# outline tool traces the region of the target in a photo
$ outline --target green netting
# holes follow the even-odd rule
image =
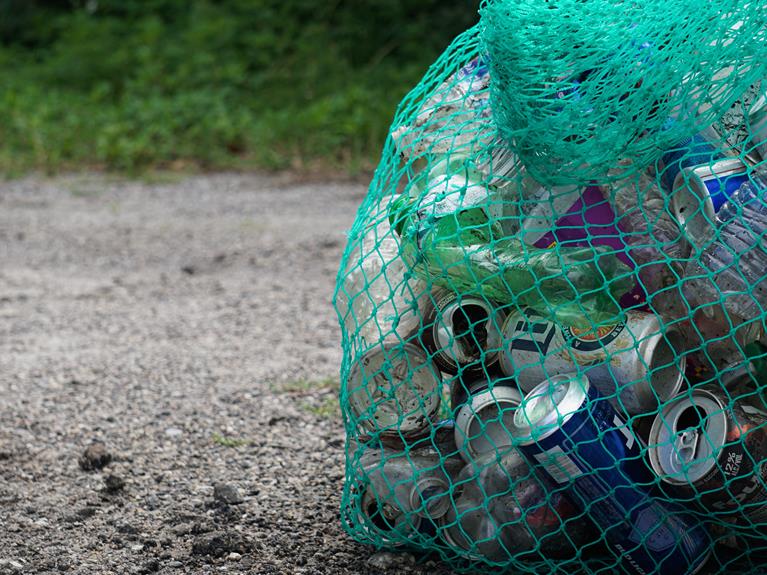
[[[528,573],[616,573],[764,572],[767,559],[767,265],[767,69],[767,3],[726,1],[486,0],[479,25],[459,36],[400,105],[371,187],[358,212],[340,268],[335,298],[343,332],[342,405],[348,440],[342,522],[352,538],[375,546],[437,555],[457,571]]]

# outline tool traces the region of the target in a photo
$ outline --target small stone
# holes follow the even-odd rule
[[[240,561],[242,557],[243,556],[239,553],[235,552],[232,552],[228,555],[227,559],[230,561]]]
[[[130,546],[131,551],[135,552],[139,552],[143,550],[144,548],[145,547],[141,544],[135,544]]]
[[[411,554],[405,553],[394,553],[386,551],[382,551],[374,554],[368,558],[367,563],[369,568],[387,572],[401,572],[404,568],[415,564],[415,559]]]
[[[213,497],[217,502],[230,505],[237,505],[243,503],[244,500],[237,487],[232,484],[224,483],[218,483],[214,485],[214,490]]]
[[[104,492],[110,495],[114,495],[120,492],[124,489],[126,484],[125,480],[118,476],[110,474],[104,480],[105,487],[104,488]]]
[[[112,456],[107,449],[105,443],[97,441],[88,446],[78,460],[79,465],[82,470],[87,471],[99,470],[102,469],[112,461]]]
[[[159,498],[155,495],[149,495],[145,501],[145,508],[149,510],[155,510],[161,508],[161,502]]]
[[[20,561],[9,559],[0,559],[0,569],[4,569],[11,573],[20,573],[24,570],[24,565]]]
[[[220,558],[226,556],[231,553],[245,553],[251,550],[253,546],[251,541],[237,531],[218,531],[198,536],[193,543],[192,548],[192,554]]]
[[[165,430],[165,434],[167,437],[174,438],[180,437],[183,433],[184,432],[180,429],[176,427],[170,427]]]
[[[179,568],[183,567],[183,563],[182,562],[177,560],[172,560],[174,561],[169,561],[166,565],[167,567],[172,568]]]

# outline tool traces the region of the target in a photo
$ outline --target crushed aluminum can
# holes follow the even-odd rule
[[[764,418],[754,411],[750,413],[727,393],[716,386],[702,386],[680,396],[665,406],[654,421],[649,438],[649,459],[655,474],[669,487],[668,491],[678,496],[697,500],[710,513],[733,516],[737,522],[748,524],[767,522],[767,467],[762,463],[767,455],[767,432]]]
[[[443,372],[453,375],[459,372],[484,372],[498,362],[498,354],[501,343],[501,329],[507,314],[497,306],[478,296],[462,295],[444,290],[440,290],[434,294],[433,299],[424,314],[425,331],[423,337],[424,343],[433,360]]]
[[[455,422],[455,443],[460,454],[467,462],[471,462],[488,453],[502,453],[512,446],[512,439],[508,432],[515,410],[520,404],[522,396],[518,389],[510,381],[501,379],[493,381],[479,381],[471,388],[468,400],[456,411]]]
[[[351,368],[343,391],[348,395],[348,406],[363,435],[398,438],[413,438],[429,432],[438,416],[441,399],[442,382],[440,373],[422,350],[410,343],[385,343],[366,351]]]
[[[506,375],[515,378],[522,391],[530,391],[547,377],[580,370],[601,393],[615,404],[619,412],[638,414],[655,411],[661,403],[677,395],[684,385],[685,355],[678,355],[683,346],[681,335],[672,327],[663,328],[655,314],[638,311],[627,311],[625,321],[588,330],[558,326],[529,310],[509,315],[503,328],[504,348],[500,356],[500,367]]]
[[[716,214],[729,197],[749,180],[747,165],[737,158],[726,158],[703,164],[683,168],[676,177],[671,198],[671,205],[675,218],[693,246],[699,249],[713,236],[716,225]]]
[[[711,555],[711,540],[705,527],[682,507],[655,499],[647,489],[654,477],[643,461],[639,442],[629,426],[583,375],[565,374],[544,381],[525,396],[522,405],[517,409],[510,432],[515,438],[518,447],[528,460],[560,486],[567,485],[571,501],[581,510],[589,514],[597,525],[604,530],[606,539],[627,572],[674,575],[698,571]]]

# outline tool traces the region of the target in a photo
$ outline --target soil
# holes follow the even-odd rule
[[[343,481],[344,431],[337,402],[341,336],[330,299],[345,238],[366,188],[360,184],[287,183],[268,176],[222,174],[162,183],[128,182],[97,175],[74,175],[50,180],[37,177],[0,184],[0,537],[0,573],[105,574],[140,573],[366,574],[446,572],[438,564],[404,554],[383,554],[352,541],[341,528],[338,512]]]

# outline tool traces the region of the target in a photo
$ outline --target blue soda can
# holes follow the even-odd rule
[[[707,128],[699,133],[681,142],[674,148],[665,152],[658,163],[658,171],[662,188],[668,193],[673,193],[676,180],[682,170],[689,167],[705,164],[709,164],[718,160],[726,158],[728,154],[714,143],[720,139],[713,128]]]
[[[543,471],[558,485],[566,485],[564,492],[578,508],[587,513],[603,531],[607,541],[626,572],[640,574],[679,575],[695,573],[709,558],[712,548],[710,536],[703,525],[680,507],[655,499],[649,491],[656,481],[651,471],[643,461],[639,443],[628,425],[589,382],[585,375],[567,374],[556,376],[540,384],[528,393],[516,412],[509,430],[518,447],[536,468]]]
[[[724,158],[712,162],[683,168],[676,178],[671,198],[672,211],[680,227],[694,247],[701,248],[713,235],[716,225],[716,214],[733,193],[749,180],[748,168],[739,158]]]

